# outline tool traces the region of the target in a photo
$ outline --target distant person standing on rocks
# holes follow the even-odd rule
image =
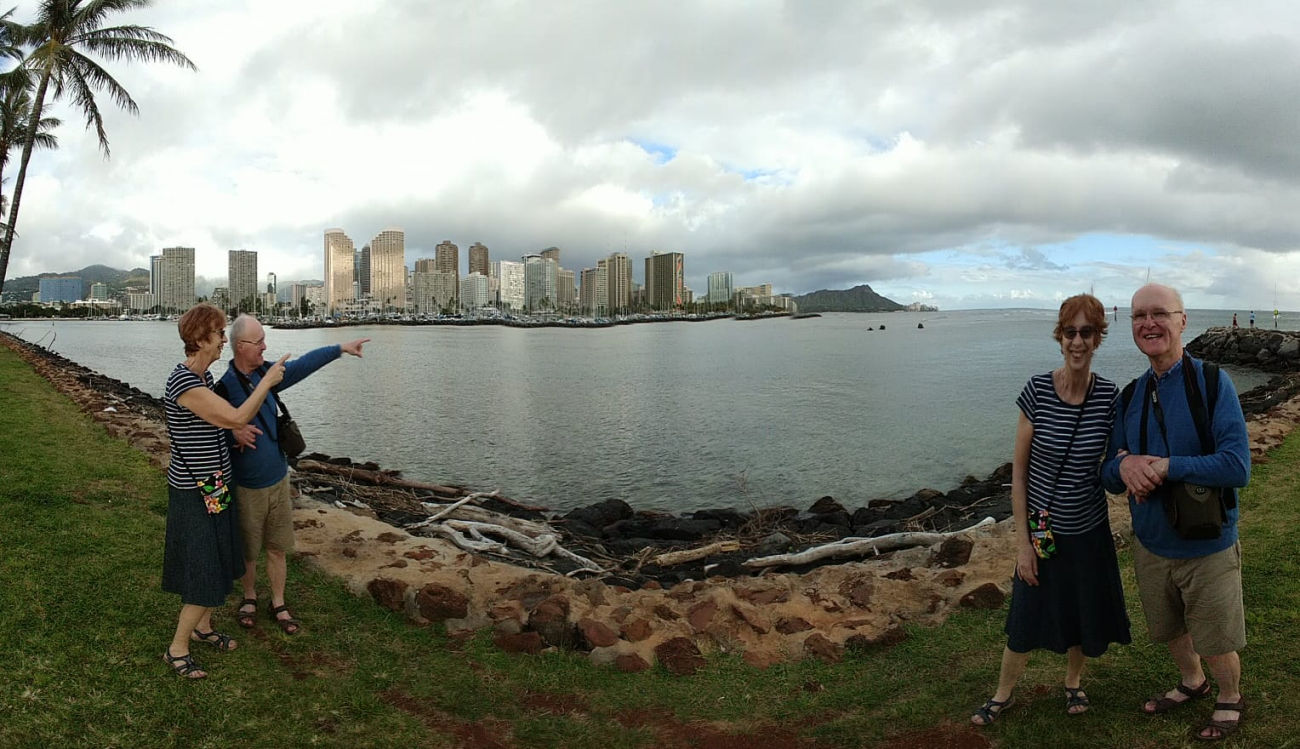
[[[1102,475],[1107,490],[1128,493],[1135,538],[1133,553],[1136,577],[1151,640],[1166,644],[1181,676],[1176,686],[1149,698],[1141,708],[1148,716],[1174,710],[1213,691],[1202,662],[1203,658],[1219,689],[1212,715],[1197,735],[1200,740],[1221,740],[1237,730],[1246,707],[1240,689],[1241,665],[1238,652],[1246,643],[1236,489],[1247,485],[1251,468],[1248,434],[1238,397],[1229,375],[1185,354],[1181,338],[1187,320],[1180,294],[1170,287],[1150,283],[1136,291],[1132,303],[1132,335],[1151,366],[1122,394]],[[1195,524],[1187,523],[1199,506],[1214,510]],[[1221,491],[1221,496],[1209,495],[1210,503],[1183,499],[1206,496],[1207,487]]]
[[[1231,326],[1233,329],[1237,329],[1239,326],[1238,324],[1237,313],[1234,312],[1233,314]]]
[[[1255,325],[1255,314],[1252,309],[1249,314],[1249,327],[1254,329]]]
[[[271,596],[268,614],[285,634],[296,634],[302,627],[289,610],[285,601],[285,586],[287,575],[287,554],[293,551],[294,542],[288,461],[279,444],[276,394],[294,385],[344,353],[361,358],[363,345],[371,339],[365,338],[316,349],[284,365],[283,380],[257,409],[255,422],[232,432],[237,449],[233,454],[235,480],[233,486],[238,505],[246,572],[242,576],[243,598],[236,615],[237,622],[244,628],[254,627],[257,608],[256,577],[258,553],[265,547]],[[217,389],[233,406],[241,406],[265,379],[266,365],[263,356],[266,346],[264,328],[254,316],[242,314],[232,324],[230,333],[235,353]]]
[[[223,653],[237,648],[236,641],[212,628],[212,609],[221,606],[236,580],[244,574],[244,559],[237,527],[237,508],[230,503],[229,484],[232,467],[224,430],[248,424],[270,391],[284,376],[284,359],[269,367],[262,380],[238,409],[213,393],[213,376],[206,370],[220,357],[225,341],[226,316],[217,307],[205,303],[194,306],[180,318],[178,327],[187,358],[169,374],[163,398],[171,451],[167,474],[169,496],[162,577],[162,590],[181,595],[182,605],[173,639],[164,653],[164,661],[180,676],[196,680],[207,676],[189,654],[190,641],[207,642]]]
[[[974,725],[989,725],[1013,702],[1013,691],[1034,649],[1047,649],[1067,656],[1064,684],[1065,712],[1072,716],[1088,711],[1091,702],[1080,684],[1086,657],[1100,657],[1112,643],[1127,644],[1131,638],[1115,548],[1110,531],[1107,501],[1100,482],[1099,469],[1109,434],[1117,389],[1115,383],[1091,373],[1091,362],[1108,329],[1103,305],[1090,294],[1072,296],[1062,303],[1054,333],[1065,362],[1058,369],[1031,377],[1016,402],[1020,409],[1015,439],[1011,494],[1017,552],[1011,604],[1005,627],[1007,635],[996,693],[970,716]]]

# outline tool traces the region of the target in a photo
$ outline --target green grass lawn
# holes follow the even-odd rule
[[[1084,683],[1095,705],[1085,716],[1066,717],[1060,684],[1064,658],[1048,654],[1033,657],[1014,706],[994,727],[968,730],[966,717],[992,690],[1002,646],[1004,611],[959,613],[938,629],[914,628],[908,641],[882,652],[852,654],[838,665],[807,662],[754,670],[734,656],[712,656],[705,671],[683,679],[658,670],[631,675],[589,665],[580,654],[515,656],[496,651],[485,634],[461,641],[436,628],[417,628],[301,564],[292,563],[288,597],[307,626],[304,634],[288,638],[264,620],[251,634],[236,627],[227,608],[217,625],[241,639],[241,648],[226,655],[196,643],[193,651],[211,677],[190,683],[171,675],[160,657],[174,626],[180,600],[159,590],[166,490],[164,478],[141,454],[106,433],[3,346],[0,351],[0,747],[275,746],[585,747],[734,746],[942,746],[945,737],[1008,747],[1172,747],[1196,745],[1191,731],[1209,715],[1208,701],[1152,719],[1137,712],[1144,696],[1172,685],[1178,676],[1163,648],[1148,644],[1130,573],[1126,575],[1135,645],[1118,648],[1089,666]],[[1300,513],[1300,438],[1292,438],[1255,469],[1252,485],[1242,496],[1245,584],[1250,644],[1243,654],[1247,718],[1235,747],[1300,747],[1300,582],[1295,531]]]

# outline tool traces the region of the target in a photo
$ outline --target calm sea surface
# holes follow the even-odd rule
[[[984,476],[1011,457],[1017,395],[1029,376],[1060,365],[1059,349],[1050,336],[1055,310],[997,310],[929,313],[831,314],[813,319],[650,324],[591,330],[478,327],[374,327],[267,331],[268,359],[362,336],[372,338],[362,360],[344,356],[285,393],[312,450],[374,462],[417,480],[465,484],[562,510],[616,496],[639,508],[678,512],[707,507],[788,504],[804,507],[829,494],[852,509],[875,497],[905,497],[923,486],[949,490],[967,475]],[[160,396],[167,374],[184,355],[174,322],[14,322],[0,328],[40,343],[96,371]],[[1094,362],[1094,370],[1122,385],[1145,369],[1122,311]],[[1228,324],[1231,311],[1192,311],[1186,340],[1212,325]],[[1265,374],[1233,371],[1239,391],[1264,382]],[[1300,315],[1283,313],[1281,328],[1300,328]],[[221,361],[211,368],[218,377],[227,367]]]

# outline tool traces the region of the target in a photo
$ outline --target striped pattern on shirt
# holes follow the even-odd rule
[[[1100,464],[1106,450],[1118,390],[1114,382],[1098,376],[1084,403],[1078,406],[1066,403],[1057,395],[1051,372],[1031,377],[1016,402],[1033,426],[1029,463],[1027,500],[1030,511],[1044,509],[1049,511],[1053,532],[1065,535],[1082,534],[1107,521],[1107,503],[1100,482]],[[1071,442],[1077,420],[1078,428]],[[1061,473],[1053,486],[1059,468]]]
[[[204,479],[220,469],[225,477],[232,476],[232,465],[223,430],[201,419],[188,409],[180,405],[177,400],[183,393],[198,387],[214,388],[214,378],[206,370],[201,378],[181,363],[171,373],[166,384],[164,399],[165,414],[171,440],[171,455],[167,475],[169,485],[179,489],[195,490],[197,481]]]

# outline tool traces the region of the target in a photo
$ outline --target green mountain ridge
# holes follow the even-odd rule
[[[863,284],[846,290],[829,290],[825,289],[794,297],[800,313],[825,312],[880,312],[905,310],[905,306],[878,294],[869,285]]]

